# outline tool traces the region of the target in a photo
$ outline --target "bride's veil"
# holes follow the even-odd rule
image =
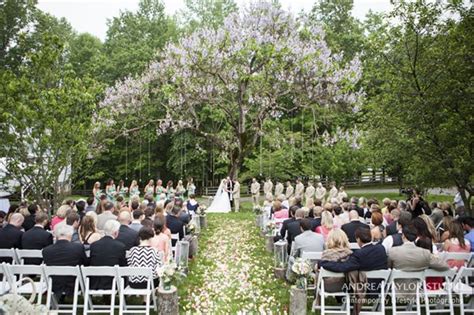
[[[218,189],[216,192],[215,197],[214,195],[214,200],[215,200],[222,194],[224,185],[224,180],[222,180]]]

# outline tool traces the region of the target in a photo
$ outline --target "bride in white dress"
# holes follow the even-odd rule
[[[217,191],[211,204],[207,210],[207,212],[220,213],[227,213],[231,211],[231,205],[229,197],[227,190],[226,192],[227,180],[223,179]]]

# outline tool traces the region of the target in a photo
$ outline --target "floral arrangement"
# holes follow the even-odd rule
[[[294,263],[291,269],[297,276],[296,283],[296,287],[300,289],[306,289],[307,287],[307,276],[310,274],[311,270],[311,266],[309,262],[305,259],[299,258],[297,258]]]
[[[194,234],[196,230],[196,225],[193,223],[189,223],[186,227],[187,234],[188,233],[194,235]]]
[[[196,210],[196,214],[202,216],[204,216],[207,209],[208,208],[204,205],[200,205]]]
[[[267,235],[273,235],[273,233],[276,228],[276,223],[272,221],[271,221],[266,224],[266,231]]]
[[[263,213],[263,208],[258,205],[254,206],[253,209],[254,213],[258,215]]]
[[[171,284],[173,281],[177,281],[182,278],[185,274],[179,270],[177,264],[173,262],[170,262],[172,263],[162,265],[162,266],[158,268],[157,273],[160,278],[160,280],[162,283],[164,290],[170,290],[171,288]]]

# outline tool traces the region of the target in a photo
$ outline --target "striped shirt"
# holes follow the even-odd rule
[[[158,278],[157,269],[162,263],[160,256],[156,250],[150,246],[135,246],[130,249],[127,258],[128,266],[133,267],[148,267],[152,268],[153,272],[154,278]],[[137,283],[145,282],[147,279],[143,276],[131,276],[129,278],[130,282]]]

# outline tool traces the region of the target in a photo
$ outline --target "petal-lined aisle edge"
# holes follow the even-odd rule
[[[260,313],[271,314],[286,314],[288,310],[289,288],[283,281],[275,279],[273,272],[273,256],[265,251],[264,240],[258,234],[258,230],[255,226],[253,213],[230,213],[228,214],[208,214],[208,228],[204,230],[199,240],[199,254],[190,265],[190,272],[187,279],[180,287],[180,304],[182,313],[243,314],[256,314]]]

